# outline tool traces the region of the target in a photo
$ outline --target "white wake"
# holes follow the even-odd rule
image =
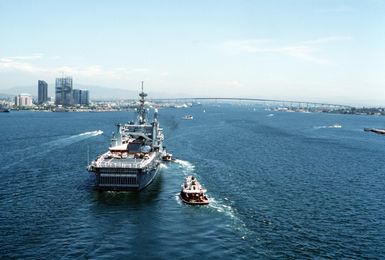
[[[74,135],[68,137],[64,137],[39,145],[40,146],[31,147],[28,153],[26,153],[24,148],[22,156],[19,156],[20,160],[13,161],[13,162],[0,168],[2,169],[9,169],[15,165],[19,164],[20,161],[33,160],[51,152],[52,151],[79,142],[83,140],[103,134],[103,131],[99,130],[94,131],[86,132]]]
[[[103,131],[101,130],[94,130],[96,131],[91,131],[78,134],[67,137],[65,137],[55,140],[48,142],[43,145],[51,147],[54,146],[67,146],[80,141],[93,137],[103,134]]]
[[[189,175],[193,173],[195,169],[195,166],[191,163],[190,162],[178,159],[177,160],[176,158],[175,163],[179,164],[179,168],[182,169],[183,174],[185,175]]]

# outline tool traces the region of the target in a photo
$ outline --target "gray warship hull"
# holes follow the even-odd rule
[[[129,122],[117,125],[117,130],[112,137],[110,146],[107,152],[99,156],[88,166],[88,171],[95,173],[95,188],[99,190],[116,191],[139,191],[147,187],[155,178],[159,170],[161,161],[166,152],[163,146],[163,130],[160,126],[157,117],[157,110],[155,109],[152,123],[147,122],[147,111],[144,98],[147,94],[143,93],[143,84],[142,91],[139,95],[141,97],[137,111],[137,118],[136,122]]]
[[[95,180],[95,189],[99,190],[110,191],[139,191],[145,188],[153,182],[157,175],[160,169],[159,156],[155,156],[154,162],[143,168],[134,168],[124,167],[119,167],[118,168],[116,164],[110,168],[109,166],[105,167],[101,166],[94,169],[96,179]]]

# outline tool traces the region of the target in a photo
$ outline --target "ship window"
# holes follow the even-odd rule
[[[130,143],[128,146],[128,151],[131,153],[137,153],[141,152],[140,147],[141,149],[141,144],[139,143]]]

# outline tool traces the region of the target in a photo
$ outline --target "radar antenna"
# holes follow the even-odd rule
[[[138,110],[138,118],[139,124],[144,124],[146,121],[146,110],[144,106],[145,104],[145,99],[144,99],[147,95],[148,94],[144,93],[143,86],[143,80],[141,83],[141,93],[138,95],[142,98],[138,101],[140,101],[140,104]]]

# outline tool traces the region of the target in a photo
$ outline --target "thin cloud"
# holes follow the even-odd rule
[[[243,87],[243,85],[240,81],[236,80],[229,80],[231,81],[226,81],[222,83],[224,84],[222,85],[231,87],[235,88],[239,88]]]
[[[323,44],[336,43],[348,41],[352,40],[352,37],[348,36],[330,36],[328,37],[324,37],[313,40],[303,41],[302,44]]]
[[[229,41],[222,43],[221,48],[227,52],[234,54],[240,54],[244,53],[255,54],[269,54],[282,55],[294,57],[302,60],[320,64],[328,63],[329,62],[325,59],[317,56],[316,53],[319,52],[323,44],[327,44],[336,43],[344,41],[351,40],[351,37],[341,36],[332,36],[328,37],[325,37],[312,40],[304,41],[292,44],[280,44],[275,41],[271,39],[253,39],[243,40]]]
[[[114,68],[113,70],[118,73],[129,74],[145,74],[150,72],[151,71],[147,68],[132,68],[120,67],[116,67],[118,68]]]
[[[37,65],[32,63],[27,59],[20,59],[30,56],[21,56],[19,57],[12,57],[0,58],[0,71],[7,72],[12,71],[16,71],[33,74],[41,74],[47,76],[52,76],[54,77],[63,73],[68,75],[72,75],[77,77],[106,79],[115,80],[119,80],[123,78],[130,78],[132,75],[148,73],[150,70],[146,68],[116,68],[108,69],[101,66],[96,65],[84,67],[72,67],[68,66],[48,67],[50,68]]]
[[[335,6],[337,7],[324,8],[320,8],[315,10],[316,13],[323,13],[327,14],[334,13],[347,13],[355,11],[355,9],[353,7],[349,6]]]
[[[3,58],[1,59],[0,60],[0,71],[11,71],[13,70],[26,72],[30,73],[34,73],[43,72],[44,70],[31,64],[24,62],[16,61],[12,59],[7,58]]]
[[[228,41],[223,43],[222,46],[225,50],[228,50],[238,52],[261,52],[261,46],[263,46],[267,44],[272,42],[272,40],[270,39],[251,39],[249,40],[244,40]]]
[[[41,53],[33,53],[33,54],[25,56],[17,56],[7,57],[8,59],[15,60],[32,60],[41,59],[44,55]]]
[[[305,44],[285,45],[280,46],[272,40],[267,40],[265,39],[261,40],[256,39],[252,40],[248,40],[232,41],[226,42],[221,46],[224,50],[234,54],[250,53],[253,54],[270,54],[283,55],[295,57],[319,63],[323,63],[324,61],[311,55],[315,50],[315,49]]]

